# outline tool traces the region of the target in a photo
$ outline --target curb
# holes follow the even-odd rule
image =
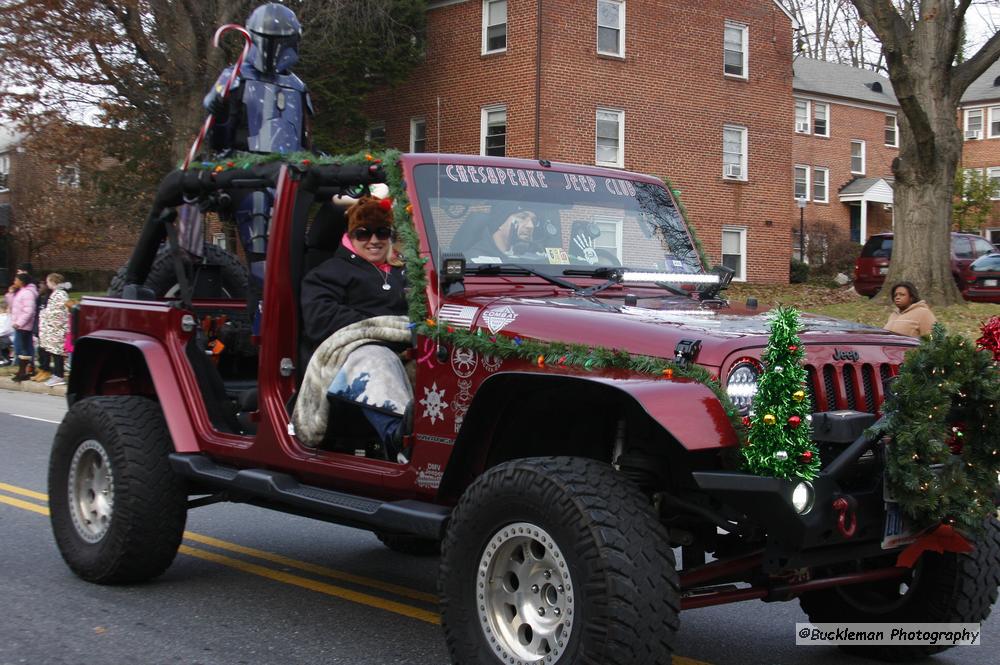
[[[66,385],[51,387],[45,386],[44,383],[40,383],[29,380],[18,382],[11,380],[16,371],[13,370],[0,373],[0,389],[27,392],[38,394],[44,394],[61,397],[66,395]]]

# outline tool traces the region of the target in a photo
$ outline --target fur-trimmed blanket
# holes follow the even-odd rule
[[[381,316],[371,318],[345,327],[335,332],[321,344],[311,358],[300,389],[293,415],[296,436],[304,446],[315,447],[321,443],[328,426],[329,408],[327,394],[336,378],[339,384],[350,384],[354,380],[337,376],[348,362],[350,354],[365,345],[382,342],[406,342],[410,340],[410,331],[407,318],[403,316]],[[348,398],[364,403],[364,399],[352,394]],[[398,363],[401,372],[403,363]],[[365,360],[359,356],[355,360]],[[410,390],[408,382],[405,389]]]

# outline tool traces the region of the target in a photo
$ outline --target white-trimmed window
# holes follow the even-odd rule
[[[597,50],[599,54],[623,57],[625,53],[624,37],[625,33],[625,0],[597,0]]]
[[[810,167],[805,165],[794,165],[794,198],[809,200],[810,180]]]
[[[738,227],[722,226],[722,265],[734,270],[733,281],[746,281],[746,239],[747,231],[745,227]]]
[[[994,200],[1000,200],[1000,167],[989,167],[987,170],[987,176],[991,185],[994,189],[991,199]]]
[[[975,140],[983,138],[983,109],[971,109],[965,111],[965,129],[964,136],[965,140]]]
[[[829,177],[829,169],[824,167],[813,167],[812,175],[813,179],[812,193],[814,202],[819,203],[828,203]]]
[[[894,114],[885,114],[884,125],[884,142],[887,147],[898,147],[898,131],[897,116]]]
[[[595,249],[604,250],[616,256],[620,263],[623,259],[622,253],[623,239],[623,220],[620,218],[604,217],[595,217],[594,222],[600,231],[600,235],[592,241]]]
[[[507,47],[507,0],[483,0],[482,50],[482,54],[495,53],[505,51]]]
[[[623,145],[624,141],[624,110],[598,108],[596,112],[596,142],[595,163],[600,166],[624,167]]]
[[[724,74],[735,77],[748,78],[748,26],[726,20],[724,31]]]
[[[723,130],[723,177],[727,179],[746,181],[748,177],[747,150],[747,131],[746,127],[731,125],[724,125]]]
[[[807,100],[795,99],[795,132],[808,134],[810,131],[810,102]]]
[[[426,152],[426,120],[422,117],[413,117],[410,122],[410,152],[417,153]]]
[[[370,146],[383,147],[386,143],[386,131],[384,122],[377,122],[370,125],[366,131],[365,136],[365,143]]]
[[[57,176],[57,184],[62,187],[71,188],[80,188],[80,174],[79,167],[73,165],[68,166],[63,166],[58,169]]]
[[[813,130],[815,135],[827,137],[830,135],[829,128],[829,122],[830,108],[828,103],[813,102]]]
[[[481,117],[481,155],[506,157],[507,110],[505,106],[491,106],[482,108]]]
[[[5,153],[0,155],[0,191],[8,190],[9,185],[10,161],[9,154]]]
[[[988,138],[995,138],[1000,137],[1000,107],[991,107],[989,110],[989,127]]]
[[[866,158],[865,141],[861,140],[853,140],[851,143],[851,150],[850,161],[852,174],[865,174],[865,164]]]

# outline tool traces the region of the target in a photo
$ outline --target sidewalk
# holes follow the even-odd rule
[[[46,387],[43,382],[35,382],[30,380],[19,382],[15,382],[11,379],[16,373],[16,367],[0,367],[0,389],[19,391],[58,396],[65,396],[67,386],[63,385],[55,387]]]

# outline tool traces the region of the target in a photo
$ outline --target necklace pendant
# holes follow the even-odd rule
[[[391,285],[387,283],[384,283],[382,287],[382,289],[386,291],[391,290]]]

